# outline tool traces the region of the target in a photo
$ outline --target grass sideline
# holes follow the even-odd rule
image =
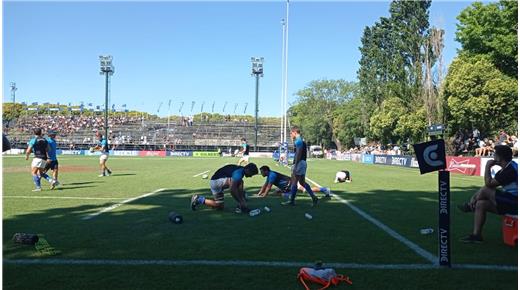
[[[41,259],[34,248],[12,244],[11,237],[16,232],[44,233],[48,243],[62,254],[46,258],[69,260],[150,260],[272,261],[312,263],[318,259],[328,263],[384,264],[429,264],[426,260],[336,200],[325,200],[316,208],[310,208],[310,198],[299,194],[296,207],[282,208],[279,204],[281,198],[271,196],[265,199],[250,197],[250,208],[270,206],[272,211],[253,218],[233,213],[234,202],[227,193],[225,211],[203,209],[193,212],[189,208],[189,197],[195,193],[209,195],[208,180],[194,175],[210,169],[209,175],[225,163],[235,163],[238,159],[156,158],[111,158],[108,163],[115,175],[98,179],[97,157],[67,157],[60,158],[62,188],[51,192],[45,183],[43,192],[33,193],[28,161],[21,158],[3,158],[3,259]],[[181,266],[147,265],[18,265],[4,262],[4,289],[30,289],[45,286],[55,289],[270,289],[304,289],[295,280],[298,268],[185,265]],[[436,174],[421,176],[415,169],[370,165],[342,161],[312,160],[309,164],[308,177],[324,186],[330,186],[334,192],[430,253],[437,255],[437,235],[420,235],[419,228],[437,226]],[[336,268],[337,272],[349,275],[357,289],[517,289],[517,271],[457,269],[415,269],[407,270]],[[468,198],[482,183],[481,178],[452,174],[451,182],[452,196],[452,259],[455,264],[517,265],[517,249],[502,244],[500,216],[490,215],[484,231],[485,242],[480,245],[460,244],[457,239],[471,231],[472,215],[458,212],[454,205]],[[153,192],[161,187],[165,190],[124,204],[88,220],[82,218],[125,200]],[[333,184],[335,172],[341,169],[351,170],[354,182],[350,184]],[[246,192],[255,195],[265,179],[260,176],[245,179]],[[184,225],[174,225],[166,218],[171,210],[184,215]],[[270,159],[252,159],[259,166],[266,164],[275,170],[287,173],[287,169],[275,166]],[[313,214],[313,220],[303,218],[306,212]]]

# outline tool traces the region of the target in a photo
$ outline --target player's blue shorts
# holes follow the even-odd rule
[[[495,195],[495,199],[497,206],[497,210],[500,215],[508,214],[517,215],[518,209],[518,202],[517,197],[507,192],[502,191],[498,189],[497,188]]]
[[[50,170],[48,169],[54,170],[58,168],[58,161],[56,160],[51,160],[53,161],[48,161],[46,166],[45,169],[46,170]]]
[[[293,171],[293,173],[298,176],[302,176],[306,174],[307,164],[305,160],[301,160],[294,166]]]

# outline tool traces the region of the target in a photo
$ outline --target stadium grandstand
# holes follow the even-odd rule
[[[204,113],[189,117],[179,116],[170,116],[170,120],[136,111],[132,112],[112,112],[108,120],[111,148],[117,150],[188,150],[233,151],[239,147],[241,138],[254,140],[254,121],[252,116],[208,114]],[[24,113],[10,119],[8,115],[4,115],[4,131],[8,136],[12,143],[13,148],[25,148],[27,141],[32,137],[32,129],[36,127],[42,128],[44,132],[51,130],[58,130],[58,148],[63,149],[88,149],[95,141],[95,133],[99,130],[104,132],[104,116],[99,112],[89,112],[85,114],[66,110],[50,111],[41,108],[29,111],[23,107]],[[275,118],[260,118],[258,130],[258,139],[257,152],[271,152],[277,149],[279,145],[280,135],[279,121]]]

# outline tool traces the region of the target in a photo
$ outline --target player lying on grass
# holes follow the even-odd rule
[[[343,171],[338,171],[336,174],[335,181],[333,182],[338,183],[338,182],[341,183],[347,182],[348,183],[352,182],[352,180],[350,172],[347,170],[341,170]]]
[[[201,205],[205,205],[215,209],[224,209],[224,190],[229,188],[232,196],[238,204],[235,210],[236,213],[247,213],[250,211],[247,206],[245,196],[243,180],[243,177],[251,177],[258,174],[258,167],[253,163],[249,163],[244,167],[236,165],[226,165],[217,170],[211,178],[210,183],[210,188],[214,199],[205,198],[204,196],[194,194],[191,199],[191,206],[192,210],[196,210],[197,206]]]
[[[291,179],[290,177],[272,170],[268,166],[264,166],[260,167],[260,172],[263,177],[267,177],[266,181],[258,193],[258,196],[262,197],[266,197],[269,193],[273,185],[274,185],[278,188],[275,192],[276,195],[281,195],[283,194],[289,196],[291,189]],[[325,187],[313,187],[310,189],[314,192],[322,192],[325,194],[324,197],[330,197],[330,189]],[[299,190],[305,193],[306,189],[298,183],[298,190]]]

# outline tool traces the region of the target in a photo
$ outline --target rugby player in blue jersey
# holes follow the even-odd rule
[[[34,153],[34,157],[31,164],[31,172],[33,181],[36,187],[33,191],[41,191],[41,176],[46,165],[48,158],[49,158],[48,153],[50,151],[50,147],[46,139],[42,135],[42,131],[39,127],[33,130],[35,135],[28,143],[28,146],[26,150],[26,160],[28,160],[31,153]]]
[[[232,196],[238,204],[235,210],[236,213],[247,213],[250,211],[247,206],[245,197],[243,177],[251,177],[258,174],[258,167],[253,163],[249,163],[244,167],[236,165],[227,165],[222,167],[215,172],[211,178],[210,183],[210,188],[213,196],[213,200],[200,195],[194,194],[191,199],[191,206],[192,210],[196,210],[197,207],[201,205],[205,205],[215,209],[224,209],[224,190],[229,188]]]
[[[314,194],[309,184],[305,182],[305,178],[307,167],[306,159],[307,153],[307,146],[302,137],[300,133],[300,129],[296,126],[292,128],[290,134],[292,140],[294,140],[295,150],[295,155],[291,175],[291,180],[290,197],[288,201],[282,202],[282,205],[294,205],[297,191],[297,184],[299,183],[306,191],[312,199],[312,207],[316,206],[318,202],[318,198]]]
[[[100,151],[101,155],[99,159],[100,165],[101,174],[98,176],[101,177],[108,176],[112,174],[112,172],[106,165],[108,158],[109,151],[108,142],[106,138],[103,138],[103,135],[98,131],[96,134],[98,141],[97,145],[92,149],[95,151]]]
[[[267,177],[266,181],[258,193],[258,196],[263,197],[268,195],[273,185],[279,189],[275,191],[275,194],[279,195],[283,194],[288,196],[290,195],[291,181],[290,177],[275,171],[272,171],[269,167],[264,165],[265,166],[260,167],[260,172],[263,177]],[[324,197],[330,197],[330,189],[325,187],[313,187],[310,189],[314,192],[322,192],[325,194]],[[305,191],[305,188],[298,184],[298,190]]]
[[[53,189],[60,184],[58,181],[58,163],[56,151],[57,149],[56,137],[57,133],[56,131],[49,131],[47,135],[49,136],[46,139],[49,145],[50,149],[48,153],[49,158],[43,172],[42,177],[49,181],[51,185],[51,189]],[[52,178],[47,174],[48,170],[52,170]]]

